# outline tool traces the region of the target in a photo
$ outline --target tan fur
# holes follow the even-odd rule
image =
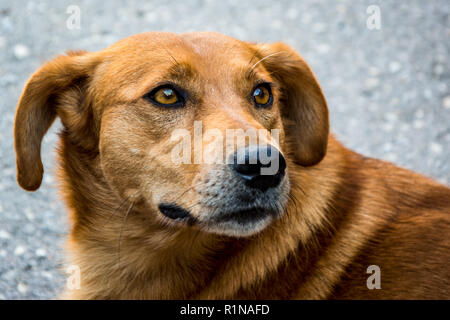
[[[343,147],[328,131],[328,109],[321,89],[305,61],[284,44],[249,44],[215,33],[196,33],[181,35],[165,33],[146,33],[127,38],[100,52],[72,52],[48,62],[31,77],[19,102],[14,130],[19,184],[27,190],[36,190],[41,183],[43,171],[40,156],[41,139],[57,115],[64,127],[60,135],[59,153],[61,192],[69,209],[72,224],[68,243],[69,263],[78,265],[82,272],[81,289],[65,292],[64,298],[89,299],[342,299],[448,298],[450,293],[449,234],[450,189],[427,178],[385,162],[361,156]],[[290,185],[289,199],[283,216],[255,235],[240,238],[213,234],[198,227],[170,221],[159,213],[156,201],[169,198],[186,207],[194,206],[205,190],[192,187],[204,181],[210,166],[199,164],[173,166],[169,155],[174,142],[170,140],[170,131],[176,128],[192,128],[194,120],[201,120],[206,128],[257,128],[281,130],[280,147],[287,159]],[[168,78],[174,79],[193,92],[192,102],[177,111],[156,108],[142,98],[154,85]],[[273,108],[257,112],[244,98],[254,85],[255,76],[275,83]],[[366,286],[368,265],[377,265],[381,267],[382,290],[369,290]],[[202,208],[193,208],[193,214],[201,216]],[[244,76],[252,64],[255,69]]]

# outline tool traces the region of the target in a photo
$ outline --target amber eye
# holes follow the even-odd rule
[[[155,89],[149,94],[146,97],[156,104],[161,106],[176,107],[184,105],[184,100],[183,96],[176,91],[173,87],[169,86],[164,86]]]
[[[258,85],[253,92],[253,98],[256,105],[260,107],[265,107],[269,106],[272,102],[273,98],[272,99],[272,94],[269,85]]]

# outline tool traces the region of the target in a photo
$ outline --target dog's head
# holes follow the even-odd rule
[[[252,44],[214,33],[197,33],[178,35],[167,33],[146,33],[127,38],[100,52],[72,52],[48,62],[34,74],[26,85],[18,106],[15,123],[15,140],[19,184],[26,190],[36,190],[41,184],[43,169],[40,156],[41,140],[55,118],[60,117],[66,142],[76,146],[73,157],[88,157],[110,189],[118,199],[139,203],[137,210],[160,221],[181,226],[195,225],[212,232],[242,237],[258,232],[283,213],[290,192],[289,173],[296,166],[311,166],[319,163],[326,153],[328,137],[328,111],[321,89],[306,62],[284,43]],[[78,174],[93,174],[81,167]]]

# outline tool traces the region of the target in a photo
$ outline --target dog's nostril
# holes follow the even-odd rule
[[[245,180],[246,185],[264,191],[269,188],[276,187],[281,181],[284,175],[286,167],[286,162],[280,151],[274,147],[269,145],[264,147],[252,146],[240,149],[234,154],[233,169],[241,178]]]
[[[260,175],[261,167],[257,164],[236,164],[235,162],[234,166],[234,170],[242,176],[243,178],[248,180],[255,176]]]

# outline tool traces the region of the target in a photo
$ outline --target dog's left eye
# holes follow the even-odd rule
[[[252,96],[255,103],[258,107],[266,107],[270,106],[273,100],[273,99],[270,86],[266,84],[261,84],[256,87],[253,92]]]
[[[170,86],[163,86],[155,89],[145,96],[148,99],[159,106],[170,107],[178,107],[184,105],[184,99],[182,95],[174,88]]]

